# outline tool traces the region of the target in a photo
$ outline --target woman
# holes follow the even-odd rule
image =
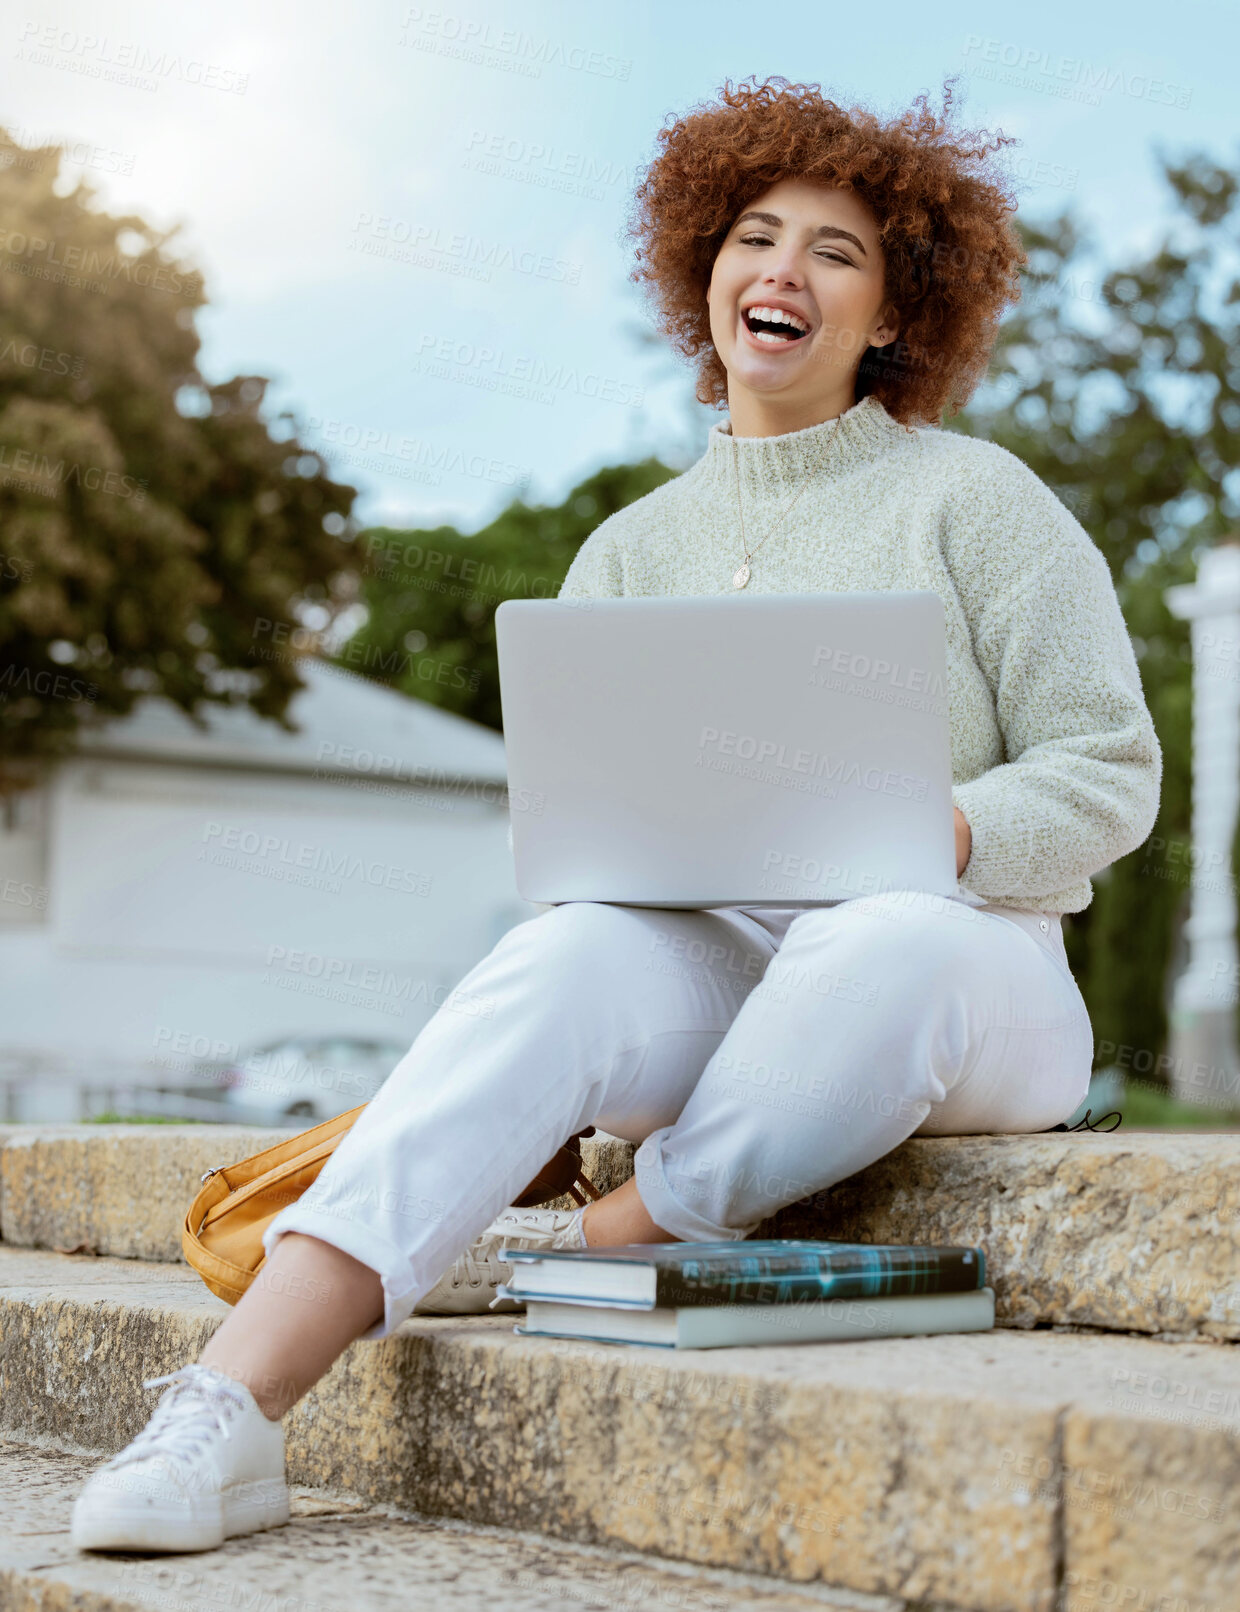
[[[89,1481],[74,1511],[74,1541],[84,1549],[193,1550],[287,1519],[280,1417],[357,1337],[384,1338],[414,1311],[485,1310],[501,1277],[500,1242],[550,1247],[746,1237],[775,1210],[851,1175],[912,1135],[1039,1131],[1066,1119],[1086,1093],[1092,1061],[1092,1026],[1065,957],[1060,918],[1091,901],[1089,877],[1144,840],[1156,816],[1162,759],[1108,570],[1091,538],[1036,476],[1004,449],[935,426],[983,377],[1002,309],[1018,295],[1014,205],[986,162],[999,145],[950,130],[924,103],[889,124],[780,79],[732,90],[668,128],[637,196],[638,277],[653,287],[664,330],[699,367],[699,398],[728,409],[693,468],[604,521],[577,553],[562,596],[931,588],[946,608],[959,899],[896,892],[815,908],[672,911],[573,901],[512,928],[436,1013],[309,1190],[269,1226],[264,1270],[194,1364],[180,1368],[143,1434]],[[500,1211],[571,1134],[590,1124],[640,1143],[635,1178],[582,1211]],[[777,1105],[761,1069],[801,1096]]]

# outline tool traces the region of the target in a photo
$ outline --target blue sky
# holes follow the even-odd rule
[[[206,271],[210,305],[200,318],[207,375],[268,374],[273,404],[297,411],[305,439],[361,491],[356,513],[365,521],[478,528],[516,494],[551,503],[601,465],[653,453],[687,464],[715,415],[692,404],[689,367],[636,335],[649,323],[622,235],[636,171],[653,156],[659,125],[753,73],[819,84],[831,98],[891,115],[958,72],[966,122],[1018,136],[1010,161],[1022,185],[1022,213],[1036,219],[1073,205],[1112,255],[1156,240],[1165,220],[1155,158],[1202,147],[1227,162],[1238,158],[1233,65],[1240,54],[1240,6],[1206,0],[1091,5],[1055,0],[1008,20],[990,0],[842,7],[790,2],[774,13],[730,0],[637,0],[609,9],[551,0],[450,0],[439,6],[365,0],[348,7],[314,0],[219,0],[190,12],[143,0],[34,0],[0,23],[0,46],[9,62],[3,118],[19,138],[72,138],[70,173],[91,176],[103,203],[181,229],[182,251]]]

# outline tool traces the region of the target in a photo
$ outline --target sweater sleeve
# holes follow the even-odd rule
[[[570,565],[556,598],[577,599],[623,597],[625,592],[620,560],[610,532],[605,529],[614,517],[608,517],[584,541]]]
[[[973,601],[974,652],[992,693],[1004,747],[1005,763],[953,788],[953,800],[970,824],[973,847],[959,882],[982,898],[1026,898],[1029,905],[1090,877],[1145,841],[1159,811],[1162,754],[1142,690],[1139,671],[1106,561],[1090,537],[1048,487],[1015,457],[1004,453],[999,472],[972,513],[973,585],[983,584]]]

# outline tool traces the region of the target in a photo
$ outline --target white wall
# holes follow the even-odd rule
[[[378,794],[341,782],[134,762],[76,760],[60,767],[50,787],[47,869],[48,906],[41,922],[0,922],[1,1053],[36,1050],[86,1061],[95,1053],[109,1065],[197,1053],[226,1058],[282,1035],[334,1032],[410,1041],[448,991],[511,925],[539,911],[515,893],[506,807],[495,800],[426,791]]]

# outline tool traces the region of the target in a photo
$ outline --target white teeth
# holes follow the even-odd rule
[[[760,317],[770,322],[784,323],[804,333],[808,332],[809,326],[805,321],[785,310],[767,307],[762,305],[756,305],[746,310],[747,315]]]

